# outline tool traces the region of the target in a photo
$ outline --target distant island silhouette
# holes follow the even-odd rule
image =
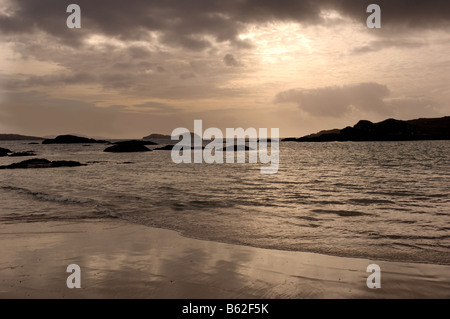
[[[393,119],[389,119],[376,123],[365,120],[360,120],[357,124],[352,127],[349,126],[343,129],[338,129],[326,130],[298,138],[289,137],[282,140],[283,141],[310,142],[348,141],[402,141],[425,140],[450,140],[450,116],[439,118],[423,118],[405,121]]]
[[[0,134],[0,140],[5,141],[25,140],[31,141],[32,140],[44,140],[44,138],[40,137],[31,136],[27,136],[18,134]]]
[[[149,135],[142,138],[144,140],[161,139],[166,139],[171,140],[172,136],[170,135],[155,133],[153,133]],[[195,136],[199,137],[198,135],[192,132],[190,132],[191,138],[192,139],[196,138],[195,137]]]
[[[44,144],[90,144],[95,143],[106,144],[110,142],[103,140],[97,140],[89,138],[82,137],[71,135],[60,135],[53,139],[46,139],[41,143]]]
[[[280,140],[283,142],[295,141],[296,142],[317,142],[340,141],[403,141],[426,140],[450,140],[450,116],[446,116],[439,118],[422,118],[406,121],[393,119],[389,119],[376,123],[366,120],[361,120],[352,127],[350,126],[340,129],[323,130],[319,132],[301,137],[290,137]],[[113,151],[125,151],[124,146],[130,146],[130,141],[117,142],[115,143],[105,140],[98,140],[90,138],[71,135],[60,135],[54,138],[48,139],[40,137],[20,135],[21,134],[0,134],[0,141],[9,141],[22,140],[26,141],[41,140],[43,144],[91,144],[95,143],[110,144],[114,144],[128,142],[128,145],[120,145],[121,150],[113,149]],[[142,140],[134,140],[137,147],[144,145],[156,145],[148,140],[171,140],[171,136],[162,134],[153,133],[142,138]],[[191,139],[196,135],[191,131]],[[167,149],[172,149],[168,145]],[[269,138],[267,142],[271,142]]]

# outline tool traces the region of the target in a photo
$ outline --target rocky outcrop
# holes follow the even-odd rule
[[[0,148],[0,157],[8,156],[9,153],[12,153],[12,151],[8,150],[10,149]]]
[[[151,134],[148,136],[146,136],[141,139],[145,140],[149,140],[162,139],[171,140],[171,135],[167,135],[154,133],[155,134]],[[198,135],[192,132],[190,134],[192,141],[196,136],[199,137]]]
[[[392,119],[388,119],[381,122],[375,123],[366,120],[362,120],[352,127],[347,127],[340,130],[336,129],[317,133],[302,137],[297,139],[289,138],[282,140],[285,141],[310,142],[341,141],[398,141],[421,140],[450,140],[450,116],[440,118],[433,118],[404,121]]]
[[[146,145],[153,145],[156,143],[149,144],[145,144],[149,142],[147,141],[125,141],[121,142],[118,142],[114,145],[105,149],[104,152],[122,153],[125,152],[147,152],[152,151],[145,146]]]
[[[220,151],[238,151],[238,145],[233,145],[235,146],[230,146],[222,148]],[[244,145],[244,150],[246,151],[253,150],[253,149],[246,145]]]
[[[156,151],[163,150],[167,151],[171,151],[173,149],[174,145],[165,145],[165,146],[153,149]],[[196,147],[192,146],[190,148],[191,150],[200,149],[204,149],[205,147],[203,146],[199,147],[201,146]]]
[[[70,167],[85,166],[85,164],[82,164],[78,162],[72,161],[50,161],[46,159],[31,159],[19,163],[15,163],[10,165],[4,166],[0,166],[0,169],[19,169],[42,168],[49,168],[66,167]]]
[[[47,139],[42,142],[42,144],[92,144],[97,143],[106,144],[110,142],[103,140],[97,140],[89,138],[82,137],[71,135],[60,135],[53,139]]]

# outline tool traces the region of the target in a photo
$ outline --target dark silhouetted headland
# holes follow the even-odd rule
[[[0,140],[5,141],[25,140],[44,140],[44,138],[32,136],[27,136],[16,134],[0,134]]]
[[[362,120],[352,127],[347,127],[343,129],[338,129],[328,130],[298,138],[287,138],[282,141],[313,142],[342,141],[402,141],[425,140],[450,140],[450,116],[440,118],[426,118],[404,121],[392,119],[388,119],[381,122],[375,123],[366,120]]]
[[[142,138],[144,140],[149,140],[166,139],[171,140],[171,135],[157,134],[159,133],[155,133],[151,134]],[[195,133],[191,132],[190,135],[192,140],[196,135]]]

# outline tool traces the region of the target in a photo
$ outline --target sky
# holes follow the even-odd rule
[[[126,0],[0,0],[0,133],[13,133],[40,136],[70,134],[115,138],[139,138],[154,133],[170,134],[177,127],[193,128],[193,120],[203,120],[203,127],[234,128],[279,128],[281,136],[301,136],[325,129],[342,128],[364,119],[375,122],[390,118],[407,120],[422,117],[450,116],[450,0],[419,1],[409,0],[296,0]],[[366,26],[367,5],[377,3],[381,9],[381,29],[371,29]],[[81,7],[81,29],[68,29],[66,8],[73,2]]]

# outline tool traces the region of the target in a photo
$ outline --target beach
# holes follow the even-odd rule
[[[361,258],[345,258],[312,253],[266,249],[188,238],[174,231],[149,227],[115,219],[95,219],[87,221],[59,221],[20,223],[0,223],[0,298],[211,298],[283,298],[290,299],[313,298],[450,298],[450,266],[418,263],[380,261]],[[66,285],[67,274],[66,269],[71,263],[81,266],[81,289],[69,289]],[[365,271],[369,264],[378,264],[381,269],[381,289],[369,289],[365,282],[370,274]]]

